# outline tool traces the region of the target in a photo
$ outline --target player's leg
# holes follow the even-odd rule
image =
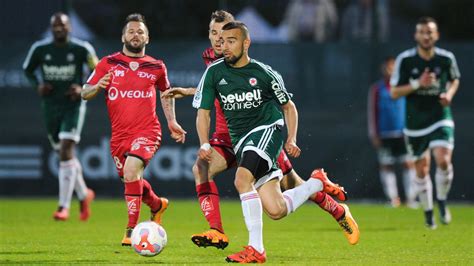
[[[90,204],[95,196],[94,192],[86,186],[83,176],[81,165],[75,154],[75,146],[80,142],[80,135],[84,124],[86,109],[86,103],[83,101],[74,108],[64,110],[61,125],[61,129],[59,135],[59,139],[61,139],[61,150],[65,147],[65,153],[67,153],[67,158],[73,161],[76,175],[74,185],[74,190],[80,202],[80,220],[85,221],[89,218],[91,213],[90,208]],[[67,142],[63,145],[63,140]]]
[[[430,143],[430,148],[432,148],[435,161],[437,166],[435,175],[436,189],[437,200],[440,212],[440,219],[443,224],[449,224],[452,218],[449,210],[446,206],[447,197],[450,190],[453,179],[452,150],[453,152],[454,144],[453,129],[448,127],[443,127],[434,132],[433,140]]]
[[[429,172],[430,168],[430,162],[431,160],[429,148],[430,137],[428,134],[427,136],[415,137],[408,137],[406,141],[407,141],[407,148],[410,154],[415,160],[415,169],[416,173],[415,182],[415,187],[416,193],[419,199],[425,215],[425,225],[430,229],[435,229],[436,225],[433,218],[433,187],[431,179]]]
[[[395,146],[394,139],[382,139],[382,143],[381,147],[377,149],[378,160],[379,164],[379,175],[383,190],[390,203],[392,207],[400,207],[400,200],[397,186],[397,182],[394,165],[395,163],[395,155],[393,149],[394,149],[393,144]]]
[[[202,247],[212,246],[223,249],[227,246],[229,242],[228,238],[225,234],[223,229],[220,208],[219,192],[213,178],[216,175],[222,172],[235,162],[235,156],[230,148],[222,146],[212,146],[213,150],[210,163],[204,160],[197,158],[197,159],[193,167],[193,173],[195,178],[196,190],[201,210],[209,225],[210,229],[202,233],[192,235],[191,239],[197,246]]]
[[[403,184],[406,197],[406,203],[407,207],[414,209],[418,209],[418,203],[416,197],[417,197],[415,188],[415,184],[416,172],[414,163],[407,155],[405,156],[404,156],[401,163],[402,163],[402,170]]]

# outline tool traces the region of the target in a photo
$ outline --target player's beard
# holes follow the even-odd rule
[[[243,54],[243,49],[240,54],[237,56],[232,56],[229,58],[226,57],[224,58],[225,62],[229,64],[230,65],[234,65],[242,58]]]
[[[125,47],[129,52],[137,54],[142,52],[146,44],[145,43],[145,42],[142,43],[137,46],[133,46],[131,42],[132,41],[128,42],[126,41],[124,45],[125,45]]]

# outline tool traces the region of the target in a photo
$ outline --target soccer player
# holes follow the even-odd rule
[[[198,110],[196,125],[201,146],[197,154],[201,160],[210,161],[214,152],[208,142],[210,122],[210,113],[214,100],[218,99],[226,119],[238,167],[234,183],[240,195],[245,222],[249,233],[249,243],[244,250],[225,258],[229,262],[252,263],[262,263],[266,261],[266,253],[263,245],[262,228],[262,215],[263,209],[272,219],[280,219],[295,211],[300,206],[312,195],[321,190],[345,200],[345,193],[341,187],[332,183],[321,169],[315,170],[307,181],[295,188],[281,192],[279,181],[283,175],[276,162],[283,145],[283,137],[281,131],[283,124],[283,116],[276,104],[281,105],[288,127],[288,136],[284,146],[290,156],[298,157],[301,151],[296,144],[297,122],[297,110],[286,91],[281,76],[266,65],[248,57],[248,49],[250,45],[250,35],[244,23],[234,21],[224,25],[222,29],[224,59],[218,59],[207,68],[199,84],[193,103]]]
[[[81,86],[83,79],[85,64],[91,71],[95,66],[98,60],[93,48],[89,43],[70,37],[71,27],[69,17],[65,14],[60,12],[54,14],[50,20],[53,39],[49,38],[33,43],[24,62],[23,67],[26,76],[41,98],[41,105],[50,143],[53,149],[58,151],[60,160],[58,177],[59,181],[59,200],[58,209],[53,213],[53,218],[58,221],[66,221],[69,217],[69,212],[72,195],[74,190],[80,202],[80,220],[85,221],[90,217],[90,204],[95,196],[93,191],[87,187],[84,181],[81,165],[75,154],[75,146],[79,142],[86,111],[86,102],[81,100],[80,96]],[[35,74],[38,67],[41,71],[41,79]]]
[[[415,38],[417,47],[402,52],[397,58],[395,64],[395,69],[390,82],[392,87],[391,94],[393,98],[406,97],[406,123],[404,131],[407,137],[408,150],[415,158],[416,177],[415,182],[418,195],[425,214],[426,227],[435,229],[436,225],[433,218],[433,195],[432,182],[429,174],[432,151],[437,168],[435,175],[437,197],[441,223],[446,224],[451,223],[451,214],[446,206],[446,202],[453,178],[453,167],[451,159],[454,146],[454,124],[450,107],[451,102],[459,87],[460,73],[453,53],[435,46],[439,38],[437,22],[432,17],[421,17],[416,25]]]
[[[170,87],[166,67],[163,61],[156,59],[145,54],[145,48],[149,41],[149,32],[145,22],[145,18],[140,14],[132,14],[127,17],[122,32],[123,51],[102,58],[81,92],[83,99],[90,100],[103,90],[105,94],[107,107],[112,129],[112,136],[110,141],[111,153],[119,175],[123,180],[125,188],[124,194],[128,210],[128,223],[121,245],[131,246],[131,234],[138,221],[142,201],[150,207],[151,213],[151,220],[161,224],[162,215],[168,205],[168,200],[155,194],[151,186],[143,177],[144,169],[158,149],[161,142],[161,127],[156,114],[156,89],[161,93]],[[162,106],[172,138],[178,142],[184,143],[186,133],[176,121],[174,106],[174,99],[161,99]]]
[[[398,193],[396,176],[394,167],[396,163],[401,163],[403,167],[403,181],[407,206],[415,209],[417,205],[414,187],[415,170],[413,163],[408,156],[405,144],[403,130],[405,123],[405,98],[403,97],[395,100],[391,98],[389,81],[393,71],[395,58],[391,57],[387,57],[383,62],[381,66],[381,70],[383,78],[374,83],[369,90],[368,109],[368,116],[369,136],[374,147],[377,150],[378,156],[380,177],[384,192],[393,207],[398,207],[400,204],[400,198]]]
[[[198,157],[193,168],[193,173],[195,177],[196,189],[201,209],[211,229],[202,233],[192,235],[191,240],[198,246],[212,246],[223,249],[228,245],[228,237],[225,235],[222,223],[219,204],[219,192],[213,180],[214,176],[236,165],[236,160],[231,141],[226,120],[217,98],[214,102],[216,113],[216,125],[215,130],[209,142],[212,150],[211,159],[209,162]],[[311,196],[311,200],[333,216],[341,227],[350,244],[356,244],[359,238],[358,228],[348,228],[346,224],[356,225],[355,221],[346,221],[353,220],[347,205],[337,203],[331,196],[321,191]],[[222,30],[222,26],[229,22],[234,21],[233,15],[223,10],[219,10],[211,13],[211,20],[209,26],[209,38],[211,46],[204,51],[202,55],[205,64],[208,65],[222,57],[222,42],[220,34]],[[305,182],[299,176],[293,168],[285,152],[283,150],[276,161],[284,176],[281,182],[282,189],[290,189]],[[196,90],[195,88],[173,88],[163,93],[162,97],[168,97],[179,98],[194,95]],[[281,218],[281,214],[272,216],[272,218],[277,219]]]

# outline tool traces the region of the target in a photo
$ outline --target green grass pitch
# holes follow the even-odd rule
[[[197,248],[190,240],[191,235],[207,229],[205,220],[200,212],[197,201],[189,200],[170,200],[170,206],[164,217],[164,226],[168,234],[168,245],[160,255],[149,258],[136,255],[130,247],[122,247],[120,244],[126,221],[125,203],[121,200],[96,200],[93,204],[93,215],[87,223],[78,221],[78,203],[74,202],[70,220],[66,222],[55,222],[51,217],[56,204],[54,199],[0,199],[0,264],[7,264],[153,264],[223,264],[225,256],[238,251],[247,243],[247,234],[238,201],[223,201],[221,206],[224,224],[231,243],[224,251],[213,248]],[[359,244],[355,246],[349,245],[335,221],[317,206],[309,203],[303,206],[295,213],[280,221],[273,221],[265,217],[264,222],[264,241],[267,253],[267,264],[310,265],[387,265],[431,265],[435,264],[472,265],[474,258],[473,216],[474,212],[472,205],[463,205],[451,206],[454,221],[448,226],[439,225],[437,230],[431,231],[424,228],[421,210],[411,210],[406,208],[392,209],[382,205],[360,204],[352,204],[348,203],[360,227],[361,237]],[[150,218],[146,206],[142,210],[141,221]]]

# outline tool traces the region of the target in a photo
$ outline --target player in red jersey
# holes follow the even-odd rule
[[[156,114],[156,89],[161,93],[170,88],[165,64],[161,60],[157,60],[145,54],[145,47],[149,40],[148,30],[144,18],[141,14],[132,14],[127,17],[122,33],[123,51],[102,58],[84,87],[81,95],[86,101],[94,98],[99,92],[104,91],[110,121],[112,128],[112,136],[110,142],[111,151],[119,176],[123,179],[125,186],[125,198],[128,210],[128,223],[122,245],[131,246],[131,233],[138,220],[142,201],[150,207],[152,218],[150,219],[160,224],[162,214],[168,205],[168,200],[155,194],[151,186],[143,177],[144,169],[160,146],[161,140],[161,127]],[[162,99],[161,102],[172,138],[177,142],[184,143],[186,133],[176,121],[174,109],[174,99]]]
[[[203,160],[198,157],[193,168],[193,173],[195,177],[196,189],[202,211],[211,229],[200,234],[196,234],[191,237],[192,241],[198,246],[212,246],[223,249],[228,245],[228,238],[225,234],[223,229],[219,205],[219,192],[213,180],[214,176],[226,170],[235,166],[236,160],[233,150],[225,118],[219,103],[216,99],[215,104],[216,114],[215,131],[212,135],[209,143],[212,148],[211,158],[210,162]],[[322,191],[314,194],[310,199],[332,215],[343,229],[344,233],[350,244],[357,244],[359,237],[357,225],[351,215],[347,206],[339,204],[329,195]],[[222,57],[223,49],[220,34],[222,28],[225,24],[234,20],[233,16],[229,13],[222,10],[212,12],[209,28],[209,39],[211,43],[211,47],[207,48],[202,55],[205,65],[209,65],[216,60]],[[282,150],[278,159],[278,164],[284,175],[281,183],[282,189],[289,189],[301,185],[304,181],[296,172],[293,168],[285,152]],[[161,97],[180,98],[195,95],[196,88],[177,88],[168,89]],[[285,214],[272,212],[272,210],[267,210],[267,214],[273,219],[277,219],[282,218]]]

